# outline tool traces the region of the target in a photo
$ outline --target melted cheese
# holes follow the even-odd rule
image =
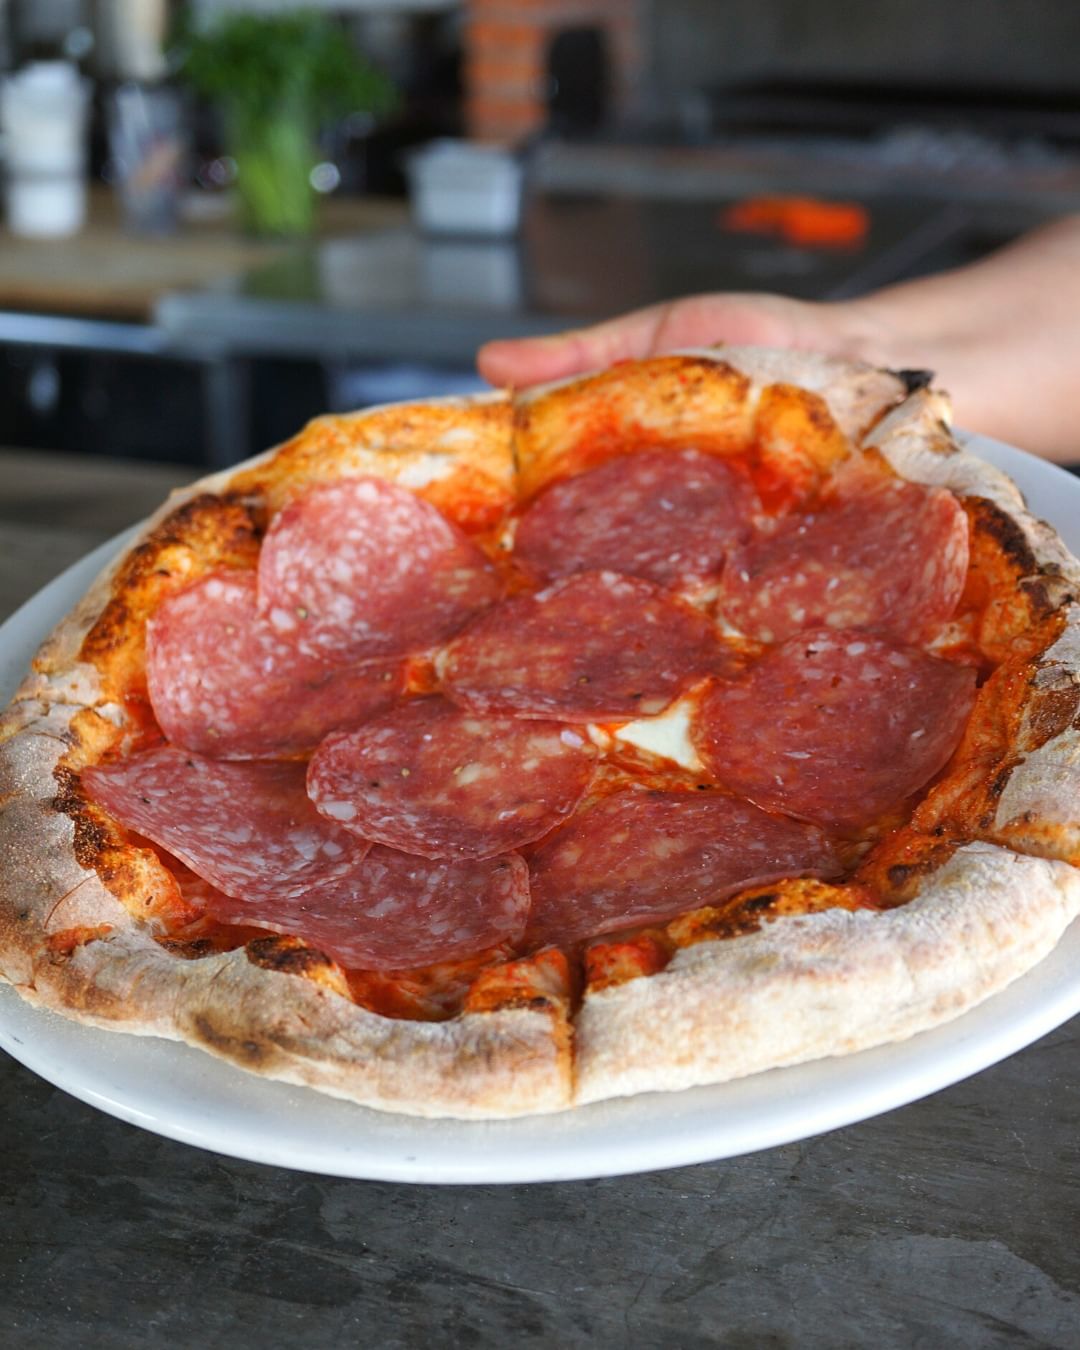
[[[419,489],[450,475],[456,467],[454,460],[447,455],[429,452],[420,455],[402,468],[397,480],[402,486],[413,489]]]
[[[691,740],[690,732],[693,697],[684,697],[674,703],[662,713],[652,717],[639,719],[619,726],[613,733],[615,739],[676,763],[692,772],[699,772],[703,767]]]

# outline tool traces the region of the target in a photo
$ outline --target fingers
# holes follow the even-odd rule
[[[476,356],[480,375],[494,385],[526,386],[602,368],[620,360],[650,355],[660,313],[666,305],[634,312],[592,327],[548,336],[510,341],[494,341],[482,346]]]
[[[808,322],[813,329],[815,312],[825,308],[766,294],[721,294],[696,296],[639,310],[591,327],[539,338],[487,343],[476,356],[479,373],[493,385],[526,386],[603,368],[621,360],[642,358],[682,347],[707,346],[721,341],[781,346],[815,344],[806,341]]]

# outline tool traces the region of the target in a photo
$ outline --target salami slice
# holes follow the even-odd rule
[[[119,821],[167,849],[213,886],[240,900],[292,903],[316,893],[342,904],[348,902],[369,845],[317,813],[305,792],[305,766],[292,763],[229,763],[210,760],[169,747],[159,747],[107,766],[86,769],[82,780],[91,797]]]
[[[867,632],[818,630],[774,647],[737,682],[714,684],[697,708],[693,734],[701,758],[718,781],[765,807],[828,825],[850,829],[868,822],[919,789],[945,764],[961,737],[974,698],[975,672]]]
[[[750,484],[718,457],[686,449],[667,453],[643,452],[617,458],[579,475],[556,483],[541,493],[520,518],[515,535],[514,552],[540,577],[553,578],[579,572],[607,569],[643,578],[666,587],[698,584],[719,573],[728,548],[750,536],[750,520],[760,505]]]
[[[260,611],[283,637],[305,654],[342,663],[415,652],[441,642],[498,597],[499,583],[484,554],[434,507],[398,485],[374,478],[351,478],[314,487],[283,510],[270,527],[261,550],[259,568]]]
[[[746,801],[715,792],[669,792],[629,789],[612,794],[579,814],[538,849],[531,862],[533,904],[527,937],[535,943],[576,941],[623,928],[670,919],[687,910],[720,901],[749,886],[791,876],[826,877],[840,871],[835,850],[821,829],[783,817],[771,815]]]
[[[723,576],[720,610],[724,617],[752,638],[772,643],[818,627],[876,629],[910,643],[925,640],[952,615],[964,587],[968,561],[968,524],[963,508],[950,492],[878,474],[855,473],[840,482],[836,495],[812,513],[786,518],[774,532],[733,551]]]
[[[242,571],[222,571],[208,575],[164,601],[147,626],[147,680],[152,707],[162,731],[173,744],[218,759],[248,759],[292,754],[314,748],[329,731],[360,722],[390,706],[403,687],[403,663],[387,661],[337,668],[301,654],[267,622],[256,615],[256,574]]]
[[[320,887],[290,905],[274,897],[247,902],[219,895],[208,898],[208,912],[221,922],[255,926],[300,937],[347,967],[374,970],[407,970],[477,953],[521,936],[529,909],[528,868],[516,853],[485,860],[430,861],[376,845],[351,881],[348,896]]]
[[[402,851],[433,859],[490,857],[540,838],[574,810],[591,776],[596,752],[582,730],[563,724],[465,712],[439,697],[415,699],[359,729],[332,736],[321,745],[309,767],[308,791],[319,812],[353,832]]]
[[[735,659],[710,624],[699,612],[648,582],[610,572],[590,572],[566,578],[535,594],[515,597],[487,612],[447,647],[437,664],[446,694],[457,703],[480,712],[508,712],[517,716],[583,722],[625,719],[660,712],[684,689],[709,672],[731,668]]]

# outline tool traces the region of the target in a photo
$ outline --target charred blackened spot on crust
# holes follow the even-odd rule
[[[271,1059],[268,1046],[253,1039],[236,1037],[218,1028],[207,1016],[199,1014],[192,1019],[192,1029],[195,1035],[204,1045],[232,1061],[246,1067],[260,1067]]]
[[[109,832],[105,826],[86,815],[82,814],[73,816],[74,829],[73,853],[80,866],[89,869],[94,869],[99,865],[105,852],[112,844]]]
[[[1041,576],[1021,579],[1019,589],[1037,612],[1048,613],[1067,604],[1074,603],[1077,597],[1076,591],[1060,578],[1056,567],[1045,567]]]
[[[180,505],[147,540],[145,547],[155,551],[162,544],[189,543],[193,533],[200,533],[209,525],[219,537],[234,545],[244,545],[256,531],[253,509],[250,502],[235,494],[218,495],[211,493],[201,493]]]
[[[61,814],[72,814],[81,810],[86,803],[78,773],[62,764],[53,769],[58,791],[48,803],[51,809]]]
[[[238,509],[245,514],[256,536],[260,541],[268,528],[270,513],[264,494],[241,491],[226,491],[218,500],[230,508]]]
[[[78,773],[61,764],[53,771],[58,790],[48,804],[52,810],[69,817],[74,826],[73,853],[80,866],[91,870],[97,866],[103,854],[115,841],[104,822],[96,817],[85,796]]]
[[[701,927],[700,933],[702,937],[711,936],[720,939],[730,939],[751,934],[759,930],[763,921],[770,916],[766,912],[771,906],[756,912],[747,906],[740,905],[718,917],[711,922]]]
[[[339,965],[329,956],[294,936],[272,934],[264,937],[255,938],[246,943],[244,950],[249,961],[260,968],[288,975],[298,976],[351,1000],[347,977]]]
[[[195,960],[213,954],[215,949],[211,940],[207,938],[187,939],[164,937],[157,939],[160,946],[172,955],[185,960]]]
[[[987,794],[991,801],[995,801],[1002,795],[1011,775],[1013,766],[1009,765],[1000,770],[992,777],[987,786]]]
[[[951,838],[944,840],[944,826],[932,830],[926,840],[934,836],[935,842],[927,848],[920,850],[920,855],[908,862],[899,862],[888,865],[880,875],[884,890],[878,892],[876,898],[887,909],[908,903],[918,895],[922,881],[946,860],[954,852],[955,844]]]
[[[890,372],[904,383],[906,394],[911,394],[928,387],[933,381],[935,372],[924,369],[901,369]]]
[[[757,913],[768,909],[774,905],[780,897],[776,893],[752,897],[742,902],[739,907],[744,913]]]
[[[885,880],[893,895],[886,899],[892,903],[898,901],[905,902],[915,898],[922,880],[940,861],[940,851],[936,850],[930,856],[916,863],[899,863],[891,865],[886,869]]]
[[[542,995],[515,994],[503,997],[496,1005],[482,1010],[487,1012],[526,1011],[549,1012],[556,1010],[556,1006],[550,998]]]
[[[245,952],[249,961],[260,968],[308,976],[334,966],[334,962],[320,951],[309,946],[300,939],[294,937],[275,935],[253,939],[246,944]]]
[[[968,499],[973,518],[975,530],[993,540],[1018,577],[1030,577],[1038,571],[1038,565],[1022,529],[1017,520],[986,498],[972,497]]]

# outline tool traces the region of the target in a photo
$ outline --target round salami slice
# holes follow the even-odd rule
[[[320,813],[359,835],[408,853],[434,859],[491,857],[538,839],[563,820],[577,804],[591,776],[596,752],[583,731],[564,724],[463,711],[440,697],[415,699],[357,730],[331,736],[320,746],[309,767],[308,792]]]
[[[222,571],[206,576],[162,602],[147,628],[147,678],[151,704],[162,731],[173,744],[218,759],[245,759],[286,755],[314,748],[329,731],[357,723],[389,707],[403,687],[403,663],[386,661],[336,668],[301,654],[267,622],[256,615],[256,574],[243,571]]]
[[[670,452],[642,452],[615,458],[589,471],[553,484],[539,495],[519,519],[513,550],[531,569],[546,579],[579,572],[607,569],[643,578],[667,587],[698,584],[718,574],[728,548],[750,536],[750,521],[760,505],[750,484],[718,457],[687,449]]]
[[[473,710],[579,722],[619,720],[660,712],[684,689],[707,673],[730,669],[735,660],[707,618],[650,583],[610,572],[590,572],[566,578],[537,593],[511,598],[483,615],[442,652],[438,667],[445,691],[454,701]]]
[[[692,734],[702,759],[715,779],[761,805],[826,825],[851,829],[866,823],[919,789],[943,766],[960,740],[974,698],[975,672],[866,632],[817,630],[773,648],[737,682],[716,683],[700,701]]]
[[[733,551],[724,572],[719,607],[724,617],[747,635],[764,642],[776,642],[813,628],[868,628],[885,632],[903,641],[918,642],[930,637],[953,613],[964,586],[968,561],[968,524],[963,508],[950,492],[880,475],[853,475],[838,485],[837,494],[812,513],[787,518],[771,533]]]
[[[347,897],[327,888],[314,888],[298,901],[287,905],[274,897],[247,902],[219,895],[208,898],[208,912],[221,922],[255,926],[300,937],[347,967],[374,970],[407,970],[477,953],[521,937],[529,909],[528,869],[519,855],[513,853],[486,860],[431,861],[375,845],[353,878]]]
[[[285,508],[274,520],[263,543],[259,565],[259,610],[279,633],[303,653],[339,663],[408,654],[443,641],[498,596],[499,582],[485,555],[429,503],[393,483],[373,478],[353,478],[316,486]]]
[[[348,903],[370,845],[317,813],[305,791],[305,765],[293,763],[229,763],[210,760],[169,747],[161,746],[110,765],[87,769],[81,777],[92,798],[123,824],[161,845],[213,886],[240,900],[292,903],[316,892],[334,903]]]
[[[630,789],[612,794],[579,814],[538,849],[531,862],[533,902],[527,937],[535,943],[576,941],[623,928],[666,920],[686,911],[722,900],[749,886],[791,876],[826,877],[840,871],[835,850],[823,832],[811,825],[769,814],[746,801],[715,792],[671,792]]]

